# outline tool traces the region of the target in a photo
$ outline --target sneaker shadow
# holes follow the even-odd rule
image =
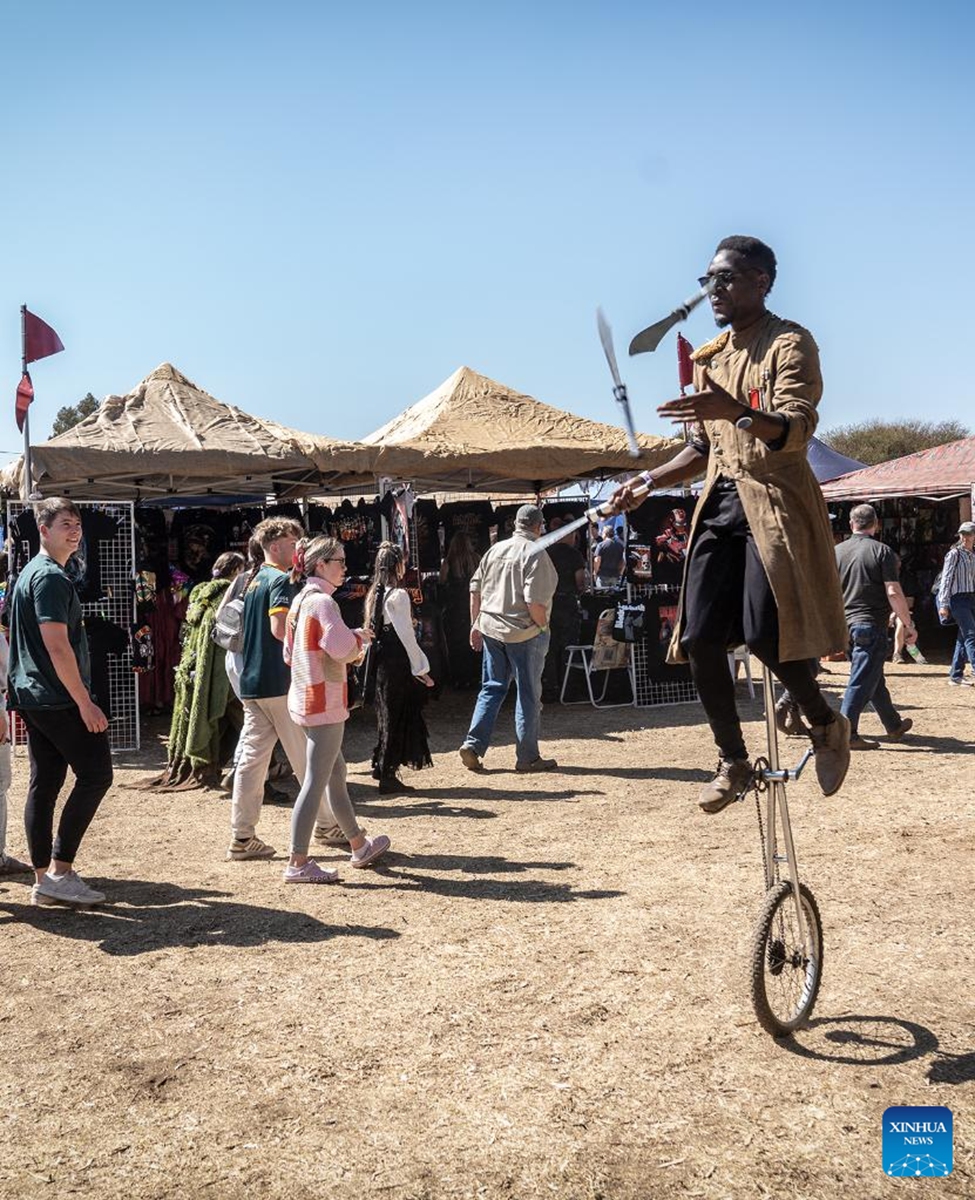
[[[562,871],[578,869],[574,862],[516,861],[493,855],[477,856],[454,854],[397,854],[387,855],[387,860],[401,858],[404,866],[419,870],[452,871],[474,875],[520,873],[531,870]]]
[[[28,889],[23,892],[23,902],[15,903],[6,892],[0,893],[0,925],[16,922],[28,924],[45,935],[95,942],[108,955],[126,957],[175,947],[230,946],[245,948],[273,943],[316,944],[340,936],[384,940],[400,937],[399,932],[388,927],[345,924],[329,925],[305,913],[223,900],[232,893],[196,888],[183,888],[169,883],[132,880],[100,881],[94,878],[88,881],[108,892],[109,902],[100,908],[87,910],[30,906]]]
[[[482,900],[521,903],[567,903],[587,900],[610,899],[627,895],[624,891],[616,889],[578,889],[569,884],[559,884],[538,880],[520,880],[487,878],[453,879],[424,873],[412,867],[420,867],[435,871],[455,871],[477,875],[481,872],[510,874],[532,869],[561,870],[574,868],[573,863],[513,862],[502,858],[428,855],[409,856],[390,853],[371,869],[382,881],[351,882],[347,885],[350,890],[401,890],[405,892],[423,892],[451,899]]]
[[[570,801],[583,796],[604,796],[602,791],[567,788],[555,791],[504,787],[461,786],[457,787],[424,788],[416,793],[419,801],[436,802],[438,798],[463,800],[522,801],[530,802],[539,801]],[[540,779],[540,774],[518,776],[527,779]],[[557,772],[545,773],[549,779],[557,776]],[[383,805],[382,812],[389,812],[388,808]],[[407,811],[416,811],[412,807]],[[511,775],[514,771],[505,773]]]
[[[356,813],[361,816],[379,819],[386,817],[427,816],[461,817],[475,819],[492,819],[497,817],[498,813],[492,810],[447,803],[436,800],[407,800],[400,804],[385,802],[383,798],[374,795],[368,800],[360,800],[357,795],[352,797]]]

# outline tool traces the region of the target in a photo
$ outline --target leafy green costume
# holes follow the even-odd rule
[[[190,776],[216,775],[220,767],[220,746],[223,720],[230,695],[230,685],[225,666],[225,651],[214,642],[211,635],[218,608],[230,581],[219,579],[200,583],[192,591],[185,619],[181,657],[176,671],[172,721],[168,746],[168,769],[164,782],[172,785],[188,780]]]

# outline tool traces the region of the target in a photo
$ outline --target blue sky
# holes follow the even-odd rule
[[[55,3],[3,6],[6,92],[0,133],[8,170],[0,198],[4,242],[0,339],[9,399],[1,414],[0,450],[20,449],[12,411],[20,364],[19,304],[25,303],[59,331],[67,351],[32,367],[37,398],[31,412],[33,441],[43,440],[60,405],[126,391],[165,360],[220,399],[296,427],[342,437],[364,436],[465,364],[558,407],[612,422],[617,413],[594,325],[596,304],[608,311],[640,430],[667,433],[653,409],[677,390],[673,333],[656,354],[626,361],[628,338],[687,296],[721,236],[754,233],[775,247],[781,268],[770,306],[810,327],[821,347],[826,385],[820,427],[876,417],[956,418],[975,427],[968,363],[967,263],[974,190],[971,4],[827,3],[811,6],[626,3],[322,4]],[[696,345],[714,332],[703,308],[683,328]]]

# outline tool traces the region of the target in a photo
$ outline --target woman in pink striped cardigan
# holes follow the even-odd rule
[[[307,738],[306,775],[293,810],[290,862],[284,873],[285,883],[324,883],[338,880],[338,871],[322,869],[307,853],[323,790],[335,819],[350,842],[352,867],[367,867],[388,850],[391,842],[384,834],[369,838],[359,826],[348,792],[342,746],[347,709],[347,664],[357,659],[373,634],[368,630],[347,628],[332,594],[345,579],[345,555],[341,541],[324,535],[298,542],[293,576],[306,576],[305,586],[292,602],[286,625],[284,655],[292,670],[287,706],[292,719],[303,728]]]

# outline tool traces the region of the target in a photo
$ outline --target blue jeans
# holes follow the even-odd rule
[[[960,680],[963,674],[966,657],[975,673],[975,594],[966,592],[953,595],[949,601],[949,608],[958,628],[955,651],[949,674],[951,678]]]
[[[851,733],[856,734],[861,713],[872,703],[888,734],[901,725],[901,718],[894,706],[884,678],[884,667],[887,651],[887,635],[885,627],[872,624],[850,626],[849,652],[851,664],[849,681],[840,710],[851,722]]]
[[[513,678],[517,689],[515,716],[516,756],[518,764],[527,765],[540,757],[538,743],[540,727],[542,674],[550,639],[549,633],[543,632],[524,642],[507,643],[483,636],[482,683],[464,746],[473,748],[479,756],[483,756],[488,748],[499,711]]]

